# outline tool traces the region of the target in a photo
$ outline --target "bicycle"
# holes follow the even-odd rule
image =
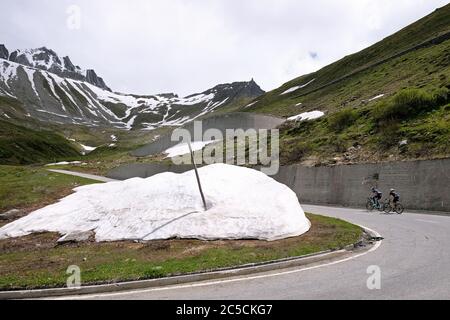
[[[404,206],[399,202],[392,204],[391,201],[388,200],[384,203],[383,208],[384,206],[383,211],[388,214],[392,212],[392,211],[398,214],[402,214],[404,211]]]
[[[367,199],[366,208],[369,211],[374,211],[372,210],[377,209],[379,211],[384,211],[384,205],[382,205],[379,201],[377,205],[373,199],[373,198],[370,197]]]

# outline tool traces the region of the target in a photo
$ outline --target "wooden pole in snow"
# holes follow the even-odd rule
[[[191,160],[194,167],[195,172],[198,185],[201,196],[203,202],[204,210],[207,211],[207,207],[205,197],[203,192],[197,167],[195,162],[194,155],[191,145],[190,141],[188,139],[188,145],[191,156]]]

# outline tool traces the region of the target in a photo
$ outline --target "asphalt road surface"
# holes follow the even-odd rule
[[[388,215],[368,212],[364,210],[304,205],[305,211],[341,218],[370,228],[378,232],[385,238],[377,249],[352,259],[313,267],[300,267],[246,276],[142,290],[72,297],[76,299],[223,299],[394,299],[450,299],[450,217],[424,214]],[[380,281],[370,281],[372,289],[368,288],[368,277],[380,274]],[[373,289],[379,283],[380,289]],[[370,271],[375,273],[368,274],[368,267]]]

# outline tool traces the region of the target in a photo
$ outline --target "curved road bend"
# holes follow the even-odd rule
[[[368,213],[364,210],[303,205],[305,211],[341,218],[378,231],[385,239],[377,249],[357,258],[316,268],[301,267],[247,276],[134,291],[72,297],[78,299],[285,299],[450,299],[450,217],[420,214],[384,215],[377,213]],[[381,289],[369,290],[366,285],[368,277],[367,268],[372,265],[380,266],[381,273]]]

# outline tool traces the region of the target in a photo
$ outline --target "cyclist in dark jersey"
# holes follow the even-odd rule
[[[391,189],[390,192],[389,196],[393,198],[392,199],[394,205],[398,203],[400,199],[400,195],[397,193],[395,189]]]
[[[378,208],[379,206],[380,208],[379,200],[383,199],[382,198],[382,192],[377,189],[374,186],[372,189],[372,195],[373,193],[372,199]]]

